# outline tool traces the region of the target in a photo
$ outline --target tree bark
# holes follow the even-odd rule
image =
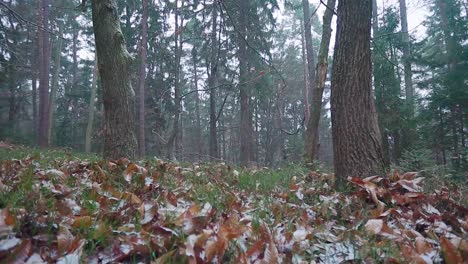
[[[363,177],[378,174],[383,174],[386,170],[382,148],[380,131],[378,127],[376,110],[372,93],[372,81],[370,40],[371,32],[372,0],[340,0],[338,7],[337,34],[335,46],[332,81],[331,99],[332,128],[334,148],[334,162],[335,174],[339,184],[343,183],[348,176],[359,176]]]
[[[303,89],[303,96],[305,112],[305,121],[308,122],[310,115],[309,94],[308,89],[309,91],[308,80],[308,69],[307,62],[306,49],[304,31],[304,26],[301,22],[301,50],[302,54],[303,70],[303,80],[304,84]]]
[[[304,17],[304,34],[306,51],[307,61],[308,74],[309,92],[311,96],[315,89],[315,77],[316,79],[315,72],[315,53],[313,48],[311,26],[312,17],[311,16],[310,9],[309,0],[302,0],[303,13]]]
[[[202,132],[201,123],[200,104],[200,100],[198,90],[198,57],[197,50],[194,46],[192,49],[193,68],[194,70],[194,87],[196,91],[194,94],[195,104],[196,126],[196,139],[197,149],[196,147],[198,157],[196,158],[200,161],[203,154],[203,147]]]
[[[317,74],[316,83],[312,90],[312,102],[310,111],[311,115],[308,121],[305,142],[306,149],[305,150],[305,159],[307,163],[312,163],[317,157],[319,141],[319,124],[321,116],[322,102],[323,93],[328,69],[328,54],[332,30],[331,28],[331,24],[333,16],[333,11],[327,8],[325,11],[323,18],[322,38],[319,51],[317,67]],[[328,0],[326,5],[330,8],[334,8],[337,0]]]
[[[247,83],[248,67],[247,63],[248,61],[247,48],[244,37],[245,39],[247,36],[247,16],[249,1],[247,0],[239,1],[239,21],[238,44],[239,47],[237,56],[239,61],[240,103],[240,164],[247,167],[252,160],[253,162],[253,146],[254,142],[253,137],[253,132],[252,115],[250,107],[250,97],[249,86]]]
[[[175,0],[175,42],[174,46],[175,52],[175,65],[174,88],[174,100],[175,110],[174,117],[173,130],[171,135],[168,141],[167,148],[168,152],[167,154],[167,158],[175,160],[181,148],[180,135],[180,115],[182,110],[181,107],[181,95],[179,77],[180,79],[180,64],[181,60],[182,44],[181,40],[182,36],[182,31],[180,26],[183,26],[183,19],[179,26],[179,13],[178,0]],[[182,9],[184,4],[182,0]]]
[[[89,106],[88,119],[86,132],[85,143],[85,150],[86,154],[91,152],[91,147],[93,131],[94,120],[95,112],[95,104],[97,88],[98,70],[98,64],[97,55],[96,53],[95,63],[93,71],[92,85],[91,90],[90,102]]]
[[[145,145],[145,94],[146,66],[147,48],[148,22],[148,4],[147,0],[142,0],[143,11],[141,24],[142,24],[141,34],[142,36],[140,49],[140,62],[139,85],[139,103],[138,108],[139,116],[138,134],[139,156],[144,157],[146,152]]]
[[[49,119],[48,121],[49,97],[49,75],[50,71],[49,42],[49,34],[48,30],[49,24],[49,0],[41,0],[40,5],[40,11],[39,9],[41,25],[43,29],[38,29],[39,35],[39,73],[40,77],[39,92],[39,128],[38,143],[40,147],[48,147],[48,127]]]
[[[134,110],[134,99],[135,95],[131,85],[131,81],[129,72],[129,68],[132,59],[127,50],[125,40],[121,30],[119,12],[118,12],[116,0],[92,0],[92,9],[93,23],[97,54],[99,65],[99,74],[102,82],[103,90],[104,116],[104,158],[117,159],[122,157],[135,158],[137,153],[137,143],[134,128],[135,119]]]
[[[63,38],[62,40],[63,31],[63,27],[60,23],[59,28],[59,32],[58,36],[57,43],[54,65],[55,65],[55,70],[53,74],[52,81],[49,106],[49,115],[48,136],[48,140],[49,140],[48,144],[51,145],[52,143],[52,132],[54,124],[54,117],[56,106],[56,96],[58,85],[59,76],[61,67],[61,53]]]
[[[208,87],[212,88],[216,86],[217,75],[218,59],[217,29],[217,11],[215,7],[213,7],[212,20],[211,40],[210,63],[210,71],[208,83]],[[210,110],[210,130],[209,132],[210,136],[209,153],[210,159],[214,160],[219,158],[217,134],[217,124],[216,101],[216,90],[211,88],[209,92]]]
[[[411,57],[410,42],[408,28],[407,15],[406,0],[399,0],[400,12],[401,28],[403,47],[402,51],[403,51],[404,76],[405,84],[405,90],[407,106],[411,117],[414,115],[414,94],[412,78],[411,63]]]

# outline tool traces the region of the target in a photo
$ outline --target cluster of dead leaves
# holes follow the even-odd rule
[[[457,192],[443,188],[434,194],[423,193],[421,187],[424,180],[414,173],[394,174],[389,177],[349,178],[350,183],[358,188],[346,194],[333,191],[333,176],[315,173],[304,175],[291,175],[288,186],[279,186],[268,193],[257,191],[254,185],[251,189],[238,188],[238,171],[224,164],[206,165],[193,164],[186,168],[159,160],[137,164],[124,159],[109,162],[55,161],[45,169],[32,158],[22,160],[3,160],[0,169],[0,189],[3,199],[25,191],[20,202],[0,201],[0,251],[0,262],[17,263],[122,263],[130,262],[157,263],[326,263],[387,261],[387,263],[462,263],[468,259],[468,246],[466,235],[468,224],[466,209],[452,198]],[[215,200],[208,200],[208,193],[218,194]]]

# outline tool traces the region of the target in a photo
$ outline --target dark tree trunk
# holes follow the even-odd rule
[[[240,109],[240,164],[247,167],[252,160],[253,162],[253,146],[254,142],[253,138],[252,115],[250,107],[250,97],[249,86],[247,82],[248,66],[247,48],[244,37],[245,39],[248,33],[247,30],[247,16],[249,1],[247,0],[239,1],[239,26],[238,43],[239,49],[237,54],[239,62]]]
[[[377,174],[382,175],[386,170],[382,148],[380,131],[378,127],[376,110],[372,93],[372,82],[370,40],[371,32],[372,0],[340,0],[338,7],[337,32],[332,77],[331,100],[332,127],[334,148],[334,166],[337,179],[339,183],[343,183],[348,176],[367,176]]]
[[[333,11],[327,8],[323,18],[322,38],[319,51],[317,67],[317,73],[316,84],[311,89],[312,97],[311,109],[310,111],[311,115],[308,121],[305,142],[306,149],[305,150],[305,158],[306,162],[310,163],[317,159],[319,140],[319,126],[321,115],[323,92],[327,75],[328,65],[328,54],[332,30],[331,27],[331,23],[333,16]],[[327,6],[331,8],[335,8],[336,0],[327,0]]]
[[[39,146],[44,147],[48,147],[48,127],[49,119],[48,121],[49,97],[49,82],[50,62],[49,49],[50,49],[48,28],[49,22],[49,0],[42,0],[40,3],[40,11],[39,9],[41,25],[43,29],[39,29],[39,75],[40,80],[39,89],[39,129],[38,142]]]
[[[138,134],[139,156],[144,157],[146,151],[145,148],[145,92],[146,68],[147,46],[148,24],[147,22],[148,18],[148,5],[147,0],[142,0],[143,11],[141,25],[142,25],[141,34],[142,36],[140,50],[140,60],[139,87],[139,96],[138,115],[139,119],[138,126]]]
[[[92,0],[92,7],[93,23],[99,67],[99,74],[102,82],[104,110],[104,158],[118,159],[122,157],[135,158],[137,153],[137,143],[134,128],[135,119],[134,110],[134,92],[131,85],[131,81],[129,72],[129,68],[132,59],[126,48],[125,40],[121,30],[116,0]]]
[[[210,89],[209,93],[210,107],[210,127],[209,132],[210,136],[209,138],[210,142],[209,147],[209,153],[210,159],[217,159],[219,158],[217,134],[217,124],[216,101],[216,89]],[[217,12],[216,8],[213,8],[212,21],[211,40],[210,63],[210,70],[208,83],[208,87],[211,88],[215,87],[217,79],[218,55],[217,32]]]

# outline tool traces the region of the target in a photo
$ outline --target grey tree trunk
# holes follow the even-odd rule
[[[247,62],[248,64],[247,46],[244,38],[247,37],[247,16],[249,1],[247,0],[239,1],[239,24],[238,43],[239,49],[237,54],[239,62],[240,110],[240,163],[244,166],[248,166],[250,162],[254,160],[253,154],[253,147],[254,141],[253,137],[252,114],[250,107],[250,98],[249,85],[247,84],[248,72]]]
[[[52,143],[52,132],[54,125],[54,117],[56,106],[56,95],[58,86],[58,82],[61,66],[61,53],[63,38],[62,40],[63,31],[63,27],[60,23],[59,28],[59,33],[58,35],[56,51],[54,64],[55,66],[55,70],[53,74],[52,81],[49,106],[49,115],[48,136],[48,140],[49,140],[48,144],[51,145]]]
[[[200,100],[198,90],[198,57],[197,50],[194,46],[192,49],[192,54],[194,73],[194,87],[196,91],[194,94],[195,104],[196,126],[196,139],[197,145],[196,149],[197,151],[198,159],[201,160],[203,153],[203,147],[202,132],[201,123],[200,104]]]
[[[90,153],[92,148],[91,147],[93,131],[94,120],[95,112],[95,104],[97,88],[98,70],[98,66],[97,55],[96,53],[95,63],[93,71],[93,76],[92,83],[90,100],[88,118],[86,133],[85,142],[85,151],[86,153]]]
[[[334,166],[338,184],[342,184],[348,176],[368,176],[378,174],[382,175],[386,170],[382,148],[381,137],[377,121],[377,115],[372,92],[372,81],[370,39],[371,33],[372,0],[339,0],[338,9],[337,32],[333,65],[331,96],[332,127],[334,150]]]
[[[306,52],[307,59],[308,77],[309,89],[309,93],[311,96],[315,87],[315,59],[314,61],[315,53],[313,47],[312,39],[311,24],[312,19],[311,15],[310,10],[309,0],[302,0],[303,13],[304,17],[304,33]]]
[[[135,95],[131,85],[129,69],[132,59],[126,48],[125,40],[120,27],[120,19],[116,0],[92,0],[92,11],[93,23],[97,54],[99,65],[99,74],[102,82],[104,111],[104,158],[117,159],[122,157],[135,158],[137,153],[137,142],[134,129],[135,118],[134,111],[134,105]]]
[[[218,57],[217,29],[217,12],[216,8],[213,8],[212,19],[211,41],[210,60],[210,70],[208,83],[208,87],[211,88],[215,87],[217,79]],[[212,88],[209,92],[210,107],[210,128],[209,132],[210,136],[209,153],[210,159],[217,159],[219,158],[217,134],[217,124],[216,101],[216,90]]]
[[[304,84],[303,89],[303,96],[305,112],[305,121],[308,122],[310,115],[309,95],[308,76],[308,67],[307,62],[306,49],[304,31],[304,26],[302,22],[301,24],[301,50],[302,54],[303,70],[303,80]]]
[[[49,0],[41,0],[39,12],[42,29],[38,29],[39,35],[39,76],[40,80],[39,89],[39,129],[38,142],[39,146],[43,147],[47,147],[49,142],[48,137],[48,127],[49,121],[48,117],[49,101],[49,84],[50,62],[49,49],[50,51],[49,36],[49,32],[47,31],[49,26]]]
[[[401,29],[403,45],[403,58],[404,70],[405,90],[407,106],[411,117],[414,113],[414,92],[412,79],[411,62],[411,55],[409,34],[408,30],[407,13],[406,0],[399,0],[400,12],[401,25]]]
[[[311,115],[308,121],[305,142],[305,159],[307,163],[312,163],[317,157],[319,141],[319,124],[321,116],[322,102],[324,88],[327,75],[328,65],[328,54],[332,30],[331,28],[331,24],[333,16],[333,11],[327,8],[325,11],[323,18],[322,35],[318,58],[316,78],[316,83],[311,91],[312,95],[311,109],[310,110]],[[336,0],[328,0],[326,5],[330,8],[334,8],[336,4]]]
[[[144,157],[146,152],[145,145],[145,94],[146,66],[147,48],[148,22],[148,4],[147,0],[142,0],[143,11],[141,25],[142,25],[141,34],[142,36],[140,49],[140,61],[139,84],[139,96],[138,115],[139,119],[138,126],[138,134],[139,156]]]
[[[181,22],[179,19],[180,11],[178,7],[178,0],[175,1],[176,8],[175,13],[175,61],[174,100],[175,108],[173,128],[172,134],[168,140],[167,147],[167,158],[175,160],[181,149],[180,134],[180,115],[182,110],[181,107],[181,102],[180,79],[180,67],[182,47],[182,31],[180,26],[183,26],[183,18]],[[184,4],[182,0],[182,9]]]

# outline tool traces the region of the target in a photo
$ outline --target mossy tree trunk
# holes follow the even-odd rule
[[[117,159],[122,157],[135,158],[137,153],[137,142],[134,129],[135,120],[134,109],[134,105],[135,95],[131,85],[131,81],[129,70],[132,59],[126,48],[126,43],[120,27],[120,19],[116,0],[92,0],[92,11],[93,23],[97,54],[99,66],[99,74],[101,79],[103,91],[104,117],[104,158]]]

